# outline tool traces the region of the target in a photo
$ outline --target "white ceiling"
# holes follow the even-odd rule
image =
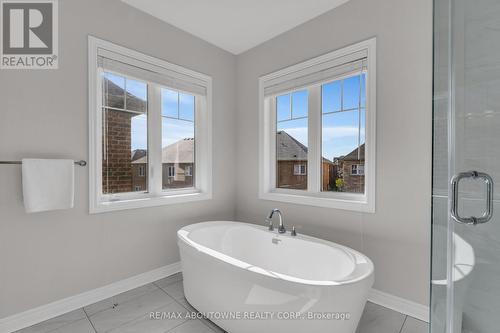
[[[121,0],[126,3],[211,43],[234,54],[239,54],[340,5],[350,0]]]

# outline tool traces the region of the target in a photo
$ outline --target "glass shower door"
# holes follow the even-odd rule
[[[433,237],[431,319],[431,333],[491,333],[500,331],[500,190],[494,193],[494,184],[500,184],[500,0],[435,0],[434,11],[434,118],[433,194]]]

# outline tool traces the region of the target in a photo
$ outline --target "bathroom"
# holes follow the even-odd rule
[[[0,332],[98,333],[103,332],[239,333],[262,332],[414,333],[498,333],[500,255],[496,192],[498,144],[498,41],[500,37],[499,3],[494,0],[283,0],[266,1],[132,0],[0,0]]]

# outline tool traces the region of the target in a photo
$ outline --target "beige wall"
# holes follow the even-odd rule
[[[60,69],[51,71],[0,71],[0,158],[45,157],[88,158],[87,97],[87,35],[91,34],[212,76],[214,80],[214,199],[210,201],[92,215],[88,214],[88,169],[76,168],[76,208],[70,210],[27,215],[23,211],[20,166],[1,166],[0,174],[0,318],[126,278],[179,260],[175,233],[182,225],[210,219],[237,219],[262,224],[265,216],[272,207],[282,208],[287,226],[298,225],[299,231],[335,241],[363,251],[375,261],[377,289],[424,304],[428,302],[430,214],[431,137],[432,0],[353,0],[338,8],[237,57],[138,11],[116,0],[60,0]],[[369,214],[257,200],[258,140],[258,107],[257,80],[258,76],[374,36],[378,37],[377,99],[377,212]],[[241,176],[236,183],[236,169]]]
[[[375,288],[423,304],[428,304],[430,240],[431,156],[432,46],[432,0],[352,0],[344,5],[275,38],[239,56],[237,64],[238,92],[237,143],[238,172],[246,176],[238,178],[237,219],[263,224],[265,216],[272,207],[283,209],[286,224],[299,226],[299,231],[348,245],[367,254],[375,263],[376,277]],[[376,213],[370,214],[280,203],[258,200],[258,95],[257,78],[262,75],[374,36],[377,36],[377,168]]]
[[[234,164],[235,82],[235,60],[234,56],[116,0],[60,0],[59,5],[60,66],[58,70],[20,71],[0,70],[0,159],[15,160],[25,157],[44,157],[88,159],[87,35],[90,34],[213,76],[214,142],[214,199],[210,201],[92,215],[88,215],[88,168],[77,168],[75,206],[72,210],[26,215],[22,205],[20,166],[0,166],[0,318],[101,286],[178,261],[179,257],[176,242],[176,231],[183,225],[210,219],[234,219],[234,169],[226,166]]]

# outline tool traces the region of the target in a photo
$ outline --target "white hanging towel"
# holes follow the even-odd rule
[[[22,178],[24,205],[27,213],[73,208],[74,204],[74,161],[63,159],[22,159]]]

